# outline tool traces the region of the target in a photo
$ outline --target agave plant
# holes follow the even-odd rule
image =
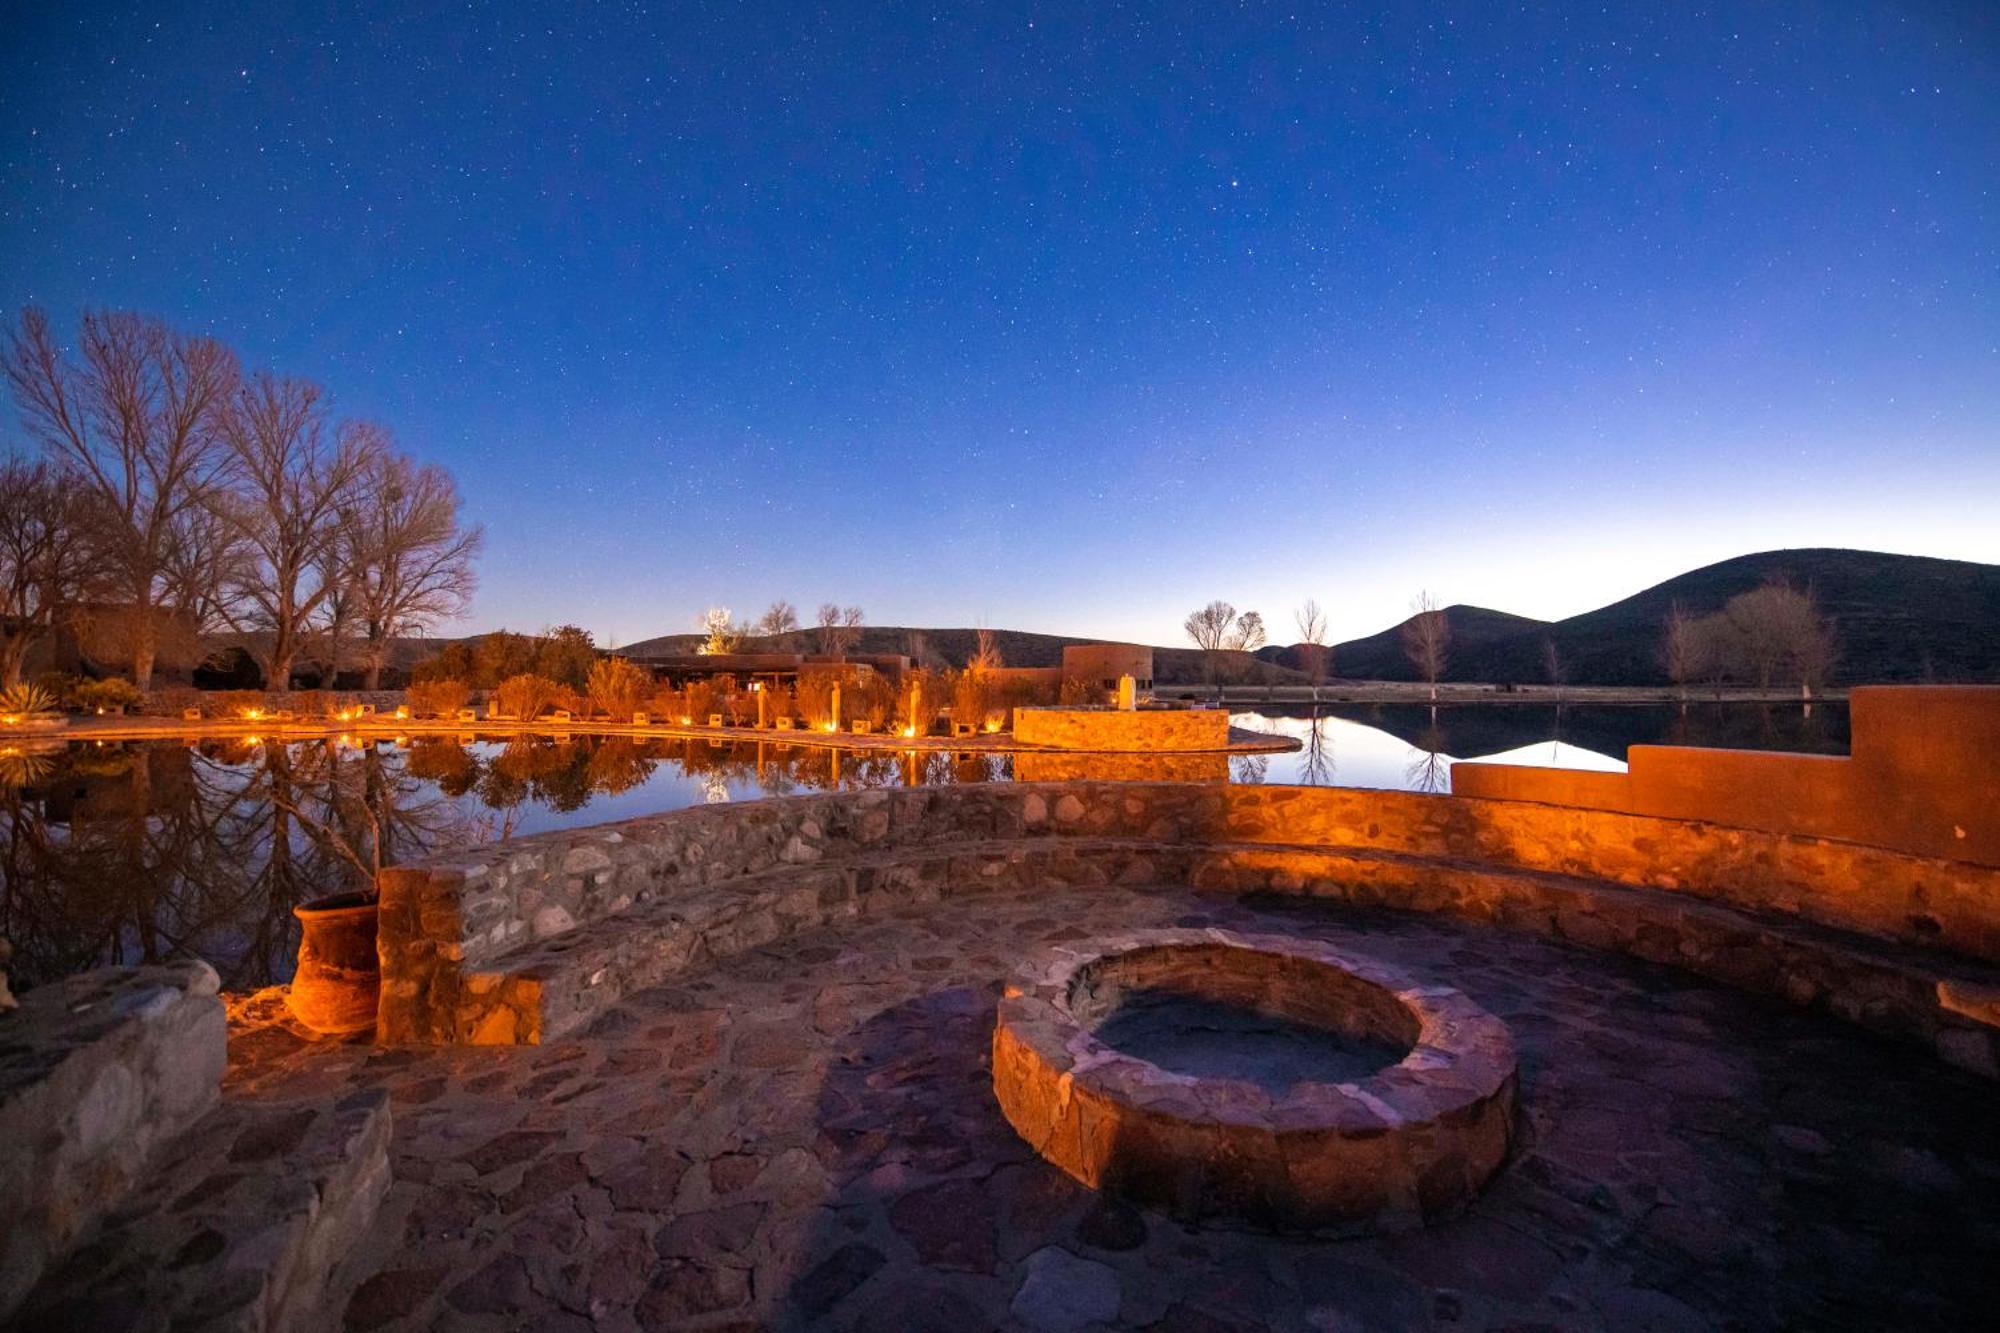
[[[0,692],[0,725],[12,726],[49,721],[58,715],[57,701],[52,694],[37,685],[22,683]]]

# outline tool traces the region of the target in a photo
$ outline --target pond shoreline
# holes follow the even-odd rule
[[[600,736],[634,739],[695,739],[903,753],[911,752],[1072,754],[1132,752],[1089,750],[1018,742],[1006,731],[959,737],[909,737],[889,734],[663,724],[636,725],[606,721],[538,722],[483,718],[471,722],[376,717],[357,719],[206,719],[196,722],[160,717],[81,717],[64,727],[30,733],[35,741],[188,740],[218,739],[295,741],[347,736],[374,739],[421,736],[541,737]],[[1148,750],[1147,754],[1270,754],[1297,750],[1297,740],[1232,726],[1226,748],[1201,750]]]

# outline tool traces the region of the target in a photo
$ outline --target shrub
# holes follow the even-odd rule
[[[816,730],[824,729],[830,722],[839,722],[832,715],[832,691],[839,678],[835,673],[824,671],[800,672],[797,679],[795,694],[797,712],[807,727]]]
[[[406,701],[413,716],[433,716],[450,719],[466,704],[472,692],[463,681],[454,678],[413,682],[406,692]]]
[[[694,725],[706,725],[710,714],[721,711],[721,694],[714,679],[698,679],[690,682],[685,690],[686,712]]]
[[[22,683],[0,692],[0,715],[20,721],[41,721],[53,717],[58,711],[58,698],[39,685]]]
[[[493,691],[493,701],[505,715],[531,723],[548,710],[561,706],[571,695],[558,683],[536,675],[522,673],[503,680]]]
[[[777,683],[771,683],[764,688],[766,721],[774,722],[777,718],[795,715],[796,703],[793,691],[787,686]]]
[[[640,708],[652,686],[650,674],[625,658],[611,657],[596,662],[588,673],[586,692],[591,710],[603,712],[615,718],[627,719]]]
[[[1108,693],[1097,680],[1074,677],[1067,677],[1062,680],[1057,701],[1064,706],[1077,707],[1099,706],[1110,701]]]
[[[143,693],[131,682],[118,677],[81,683],[70,691],[70,701],[88,713],[101,710],[109,712],[135,708],[145,699]]]
[[[220,716],[240,716],[251,710],[268,710],[276,707],[262,692],[253,690],[214,691],[207,699],[210,709]]]
[[[889,724],[895,711],[896,697],[894,688],[886,678],[870,670],[846,688],[852,694],[843,698],[850,719],[865,719],[875,731],[883,731]]]
[[[39,673],[32,682],[57,702],[58,706],[78,706],[75,699],[76,691],[87,682],[77,675],[55,670]]]
[[[691,717],[687,695],[683,690],[664,685],[655,689],[648,700],[648,707],[654,722],[677,723],[683,717]]]

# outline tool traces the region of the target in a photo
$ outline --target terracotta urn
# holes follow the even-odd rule
[[[302,927],[296,970],[285,1001],[289,1012],[303,1025],[321,1035],[346,1036],[370,1031],[376,1022],[380,975],[376,946],[378,903],[373,893],[350,892],[313,900],[293,909]]]

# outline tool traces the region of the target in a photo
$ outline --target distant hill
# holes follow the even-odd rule
[[[1714,612],[1732,597],[1779,576],[1813,592],[1822,612],[1833,620],[1840,653],[1832,678],[1838,684],[1939,681],[2000,682],[2000,566],[1854,550],[1812,548],[1754,553],[1693,570],[1600,609],[1548,624],[1472,607],[1448,607],[1454,633],[1446,679],[1466,682],[1545,683],[1546,644],[1553,641],[1571,684],[1656,685],[1667,681],[1657,656],[1664,622],[1676,601],[1695,616]],[[1346,679],[1412,680],[1416,676],[1401,653],[1399,627],[1336,647],[1333,670]]]
[[[1403,649],[1401,624],[1373,635],[1337,645],[1333,653],[1329,671],[1341,678],[1371,680],[1410,680],[1416,678]],[[1475,606],[1455,605],[1444,610],[1451,628],[1451,647],[1454,669],[1458,655],[1473,653],[1520,636],[1534,634],[1547,628],[1547,622]],[[1259,655],[1286,667],[1297,669],[1304,664],[1299,644],[1281,648],[1265,648]]]
[[[977,630],[969,628],[922,628],[895,626],[865,626],[853,651],[866,654],[909,653],[913,635],[923,635],[928,650],[953,667],[962,667],[975,650]],[[994,633],[1004,664],[1011,667],[1060,667],[1065,645],[1104,642],[1101,638],[1056,635],[996,629]],[[1200,653],[1192,648],[1154,647],[1155,681],[1167,685],[1196,684],[1203,679]],[[698,633],[662,635],[619,647],[618,653],[636,657],[694,653],[704,637]],[[743,641],[743,651],[816,651],[813,630],[807,629],[780,636],[750,636]],[[1283,665],[1259,659],[1244,680],[1258,685],[1300,683],[1305,677]]]

